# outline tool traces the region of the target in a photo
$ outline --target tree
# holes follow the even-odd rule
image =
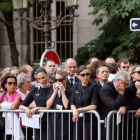
[[[95,56],[102,60],[111,55],[118,59],[128,57],[131,63],[136,63],[140,62],[140,56],[139,58],[140,52],[140,39],[139,32],[134,32],[130,31],[129,27],[129,23],[130,19],[135,17],[135,18],[140,16],[140,1],[136,0],[91,0],[90,3],[90,8],[91,6],[94,8],[92,12],[88,14],[91,15],[95,15],[99,14],[97,18],[93,21],[93,25],[98,25],[104,21],[102,20],[106,17],[107,21],[99,30],[103,32],[101,34],[97,39],[93,40],[84,46],[78,49],[76,59],[79,65],[83,64],[83,62],[88,62],[85,60],[87,60],[91,57]],[[85,52],[86,53],[89,54],[89,58],[86,57],[84,61],[82,56],[82,62],[80,59],[80,55],[84,56]],[[104,12],[99,12],[102,10]]]
[[[10,48],[11,54],[12,65],[15,66],[19,66],[18,58],[19,54],[17,49],[16,47],[16,43],[14,34],[13,19],[13,7],[12,0],[2,0],[0,3],[0,12],[1,10],[4,17],[4,19],[0,18],[0,22],[2,22],[5,26],[6,27],[9,41]]]

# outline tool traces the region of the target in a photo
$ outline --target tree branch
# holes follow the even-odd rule
[[[0,18],[0,21],[6,26],[8,26],[6,22]]]

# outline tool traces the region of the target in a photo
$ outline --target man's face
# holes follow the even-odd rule
[[[71,73],[69,74],[72,78],[72,75],[73,77],[76,71],[77,66],[75,62],[73,61],[69,61],[66,66],[66,69]]]
[[[55,63],[50,61],[49,60],[44,68],[46,69],[47,73],[52,74],[54,74],[55,70]]]
[[[97,74],[97,78],[98,77],[100,82],[107,82],[108,80],[109,75],[109,71],[108,67],[104,66],[100,68],[99,69],[99,73]]]
[[[130,64],[128,63],[123,63],[123,61],[120,65],[119,71],[120,70],[128,71],[130,67]]]

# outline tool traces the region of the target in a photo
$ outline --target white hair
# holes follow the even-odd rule
[[[113,77],[113,81],[115,81],[119,79],[123,81],[125,81],[126,77],[127,77],[129,81],[131,79],[130,74],[126,71],[120,70],[120,71],[116,73],[114,79]]]
[[[20,85],[24,83],[26,81],[26,77],[28,77],[30,80],[30,76],[29,75],[22,72],[17,76],[17,88],[20,88]]]

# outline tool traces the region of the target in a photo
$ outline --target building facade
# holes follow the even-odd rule
[[[64,21],[58,29],[51,31],[51,41],[55,41],[55,45],[54,49],[58,54],[60,56],[61,62],[64,62],[67,58],[71,57],[73,58],[75,57],[77,48],[84,46],[87,43],[93,39],[95,39],[99,36],[100,32],[99,31],[99,27],[93,26],[92,23],[95,17],[91,16],[87,14],[92,11],[92,8],[89,8],[89,4],[90,0],[80,0],[80,5],[77,11],[75,12],[80,16],[75,18],[73,23],[68,19],[64,20]],[[39,64],[39,63],[41,56],[45,49],[44,34],[43,32],[32,28],[32,26],[25,20],[22,21],[22,26],[21,26],[19,21],[18,20],[14,20],[14,26],[15,32],[16,44],[19,54],[19,64],[20,66],[26,63],[28,63],[32,65],[36,65]],[[10,54],[9,41],[8,43],[7,33],[6,29],[2,23],[0,21],[0,66],[1,68],[10,67],[12,66]],[[65,1],[61,0],[55,0],[51,6],[52,10],[54,11],[50,14],[57,17],[62,10],[62,16],[63,16],[69,13],[68,12],[65,8]],[[39,5],[34,4],[33,8],[30,8],[27,13],[26,11],[23,16],[31,17],[33,16],[38,17],[40,14],[40,10],[38,6]],[[18,16],[16,12],[14,12],[14,19],[18,17]],[[0,16],[2,16],[1,12]],[[42,26],[44,25],[39,25]]]

